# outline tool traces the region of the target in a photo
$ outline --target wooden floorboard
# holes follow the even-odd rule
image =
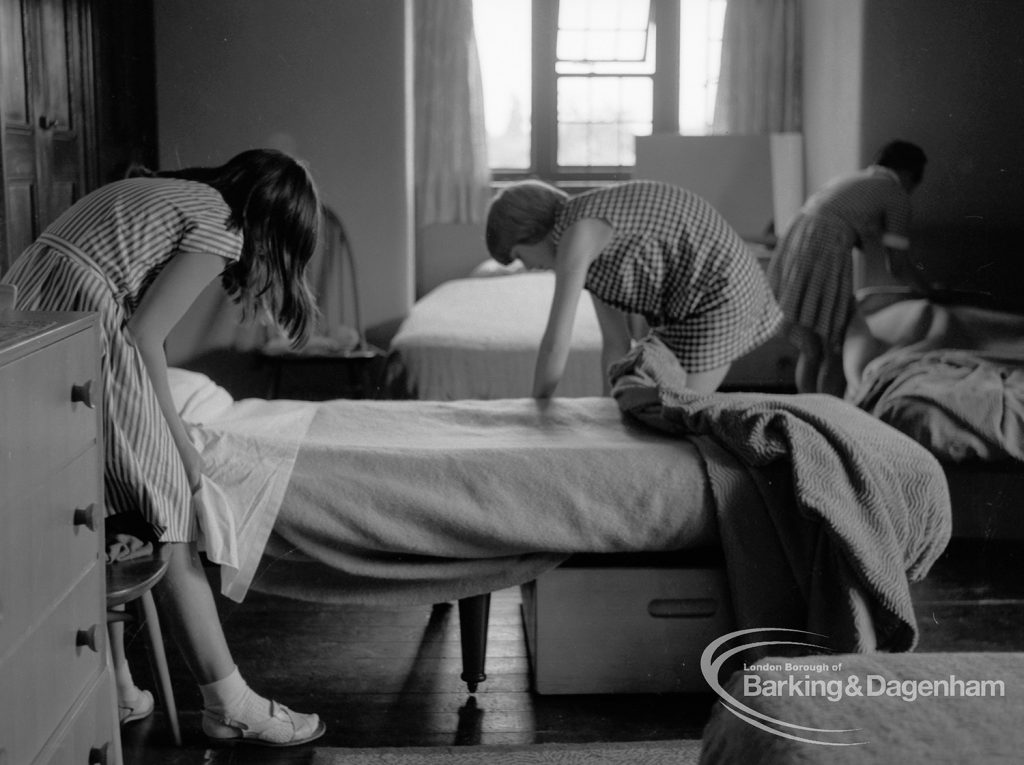
[[[329,729],[317,745],[321,750],[338,747],[429,746],[629,741],[699,737],[715,698],[704,694],[560,696],[541,696],[532,692],[518,590],[512,588],[493,595],[488,645],[487,678],[472,696],[459,678],[461,663],[457,609],[448,604],[437,607],[377,608],[305,603],[252,593],[242,605],[223,603],[223,623],[235,657],[251,685],[295,708],[319,712]],[[920,633],[918,651],[1024,651],[1024,544],[955,540],[925,580],[912,586]],[[123,728],[126,762],[150,765],[313,762],[314,746],[296,750],[210,749],[200,733],[200,697],[173,645],[168,648],[185,741],[181,749],[172,746],[163,713]],[[129,654],[141,683],[151,688],[142,638],[130,632]]]

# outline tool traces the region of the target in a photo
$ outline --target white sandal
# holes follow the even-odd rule
[[[326,727],[316,714],[308,714],[296,713],[285,706],[274,701],[270,701],[270,715],[258,724],[251,725],[205,710],[203,711],[202,728],[207,737],[216,741],[228,743],[235,742],[248,743],[272,747],[284,747],[302,745],[320,738],[326,732]]]
[[[149,716],[153,713],[155,705],[153,696],[150,691],[135,688],[135,698],[131,703],[119,698],[118,703],[119,721],[121,725],[131,722],[143,719]]]

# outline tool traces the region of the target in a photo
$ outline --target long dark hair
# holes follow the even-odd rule
[[[254,149],[240,153],[219,167],[198,167],[156,172],[135,165],[126,175],[185,179],[204,183],[217,189],[231,210],[226,226],[243,234],[243,250],[239,260],[230,264],[221,275],[223,286],[234,301],[242,306],[244,316],[249,317],[263,310],[268,311],[292,339],[293,346],[300,347],[308,340],[316,310],[314,300],[305,278],[305,269],[317,246],[321,207],[317,190],[306,166],[278,150]]]

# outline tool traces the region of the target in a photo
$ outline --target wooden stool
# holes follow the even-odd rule
[[[181,737],[177,711],[170,679],[158,616],[151,590],[163,577],[168,567],[168,561],[154,554],[143,557],[106,564],[106,598],[108,623],[130,619],[126,612],[117,608],[128,603],[141,607],[150,645],[150,654],[155,664],[163,702],[170,723],[173,739],[176,745],[181,746]]]

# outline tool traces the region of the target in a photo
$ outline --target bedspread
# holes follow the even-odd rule
[[[170,374],[173,396],[204,459],[204,472],[231,496],[238,533],[242,572],[221,568],[223,593],[236,600],[243,599],[258,560],[252,588],[314,601],[385,604],[432,604],[528,582],[575,552],[631,552],[647,550],[683,550],[717,543],[717,530],[704,460],[692,443],[656,433],[625,420],[611,398],[440,402],[340,400],[322,402],[250,399],[237,401],[205,375],[174,369]]]
[[[553,273],[540,271],[485,278],[464,278],[445,282],[417,301],[392,340],[388,364],[388,389],[393,397],[432,400],[489,399],[517,398],[530,395],[536,358],[549,313],[554,287]],[[602,337],[592,302],[583,298],[577,308],[569,356],[559,390],[561,396],[589,397],[602,395],[601,357]]]
[[[714,542],[716,535],[704,464],[695,447],[623,422],[621,414],[610,398],[581,398],[539,403],[532,399],[449,402],[381,401],[334,401],[321,403],[301,446],[268,549],[253,586],[262,591],[315,600],[378,603],[435,603],[499,589],[529,581],[575,552],[620,552],[679,549]]]
[[[764,510],[717,501],[719,524],[739,627],[788,627],[826,634],[831,647],[838,651],[911,650],[917,642],[917,630],[908,582],[924,577],[949,540],[951,525],[949,494],[940,464],[929,452],[906,436],[846,402],[826,395],[698,394],[684,388],[679,365],[666,347],[655,340],[645,340],[612,369],[614,395],[624,412],[656,429],[692,439],[709,459],[723,450],[759,480]],[[716,500],[721,487],[730,487],[708,468]],[[866,593],[872,629],[869,634],[859,593]],[[798,609],[789,600],[795,591],[800,596]],[[752,586],[768,579],[776,587]]]
[[[957,463],[977,460],[992,461],[1007,459],[1024,460],[1024,365],[1014,366],[989,361],[970,351],[940,350],[924,352],[892,352],[874,366],[854,402],[868,412],[912,437],[944,461]]]
[[[978,460],[993,461],[1005,459],[1024,460],[1024,316],[979,307],[931,304],[924,301],[905,301],[881,310],[870,318],[872,330],[893,347],[867,365],[860,385],[847,396],[853,403],[914,438],[943,461],[957,463]]]

